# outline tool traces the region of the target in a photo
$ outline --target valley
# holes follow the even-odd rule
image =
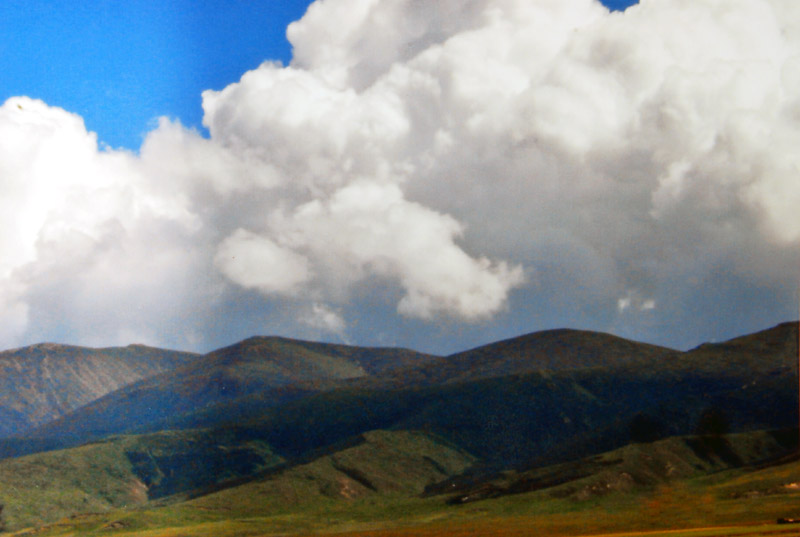
[[[0,519],[5,532],[15,535],[119,535],[132,536],[337,535],[358,536],[667,534],[709,536],[800,534],[800,525],[776,524],[777,519],[800,517],[800,462],[797,457],[797,323],[785,323],[764,331],[682,352],[596,333],[566,330],[535,333],[449,356],[432,356],[408,350],[363,348],[271,338],[253,338],[202,356],[178,354],[160,370],[121,378],[121,385],[73,409],[65,409],[40,425],[23,425],[0,439]],[[81,378],[65,376],[62,382],[80,387]],[[78,360],[74,352],[58,359],[69,365]]]

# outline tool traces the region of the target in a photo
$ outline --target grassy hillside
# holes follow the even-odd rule
[[[548,484],[467,503],[453,502],[452,483],[446,481],[445,495],[418,494],[427,484],[469,464],[471,458],[429,436],[405,432],[376,432],[365,435],[360,443],[291,468],[272,473],[253,482],[181,503],[72,518],[39,530],[39,535],[202,536],[331,534],[357,536],[501,536],[576,535],[663,530],[684,530],[679,535],[715,536],[793,534],[797,529],[774,525],[777,518],[797,516],[800,497],[800,463],[775,461],[768,464],[752,464],[765,458],[772,459],[786,449],[780,434],[762,433],[723,437],[725,449],[696,443],[698,438],[677,438],[646,445],[637,445],[575,463],[573,468],[553,467],[497,478],[512,486],[517,478],[546,480],[550,476],[562,476],[566,482]]]
[[[152,500],[175,494],[184,493],[253,474],[281,462],[265,444],[241,439],[235,430],[223,431],[200,431],[168,432],[142,436],[117,437],[67,450],[55,451],[0,461],[0,501],[3,527],[10,529],[57,520],[70,515],[143,505]]]
[[[80,513],[75,509],[76,503],[85,502],[87,513],[110,512],[108,516],[88,515],[72,516],[66,525],[93,527],[104,533],[114,527],[132,529],[177,522],[209,528],[224,526],[237,518],[248,519],[257,515],[290,516],[297,511],[309,513],[330,508],[336,510],[357,504],[364,506],[387,505],[418,496],[428,486],[465,470],[476,459],[461,450],[423,433],[374,431],[354,439],[334,452],[317,456],[304,463],[270,472],[248,483],[216,492],[188,501],[156,508],[119,511],[126,506],[142,506],[147,502],[146,488],[132,465],[125,463],[119,453],[130,448],[130,442],[139,447],[145,442],[149,451],[153,450],[150,438],[125,438],[106,444],[95,444],[74,450],[39,456],[44,459],[23,458],[19,464],[37,464],[37,469],[49,465],[64,468],[63,482],[53,483],[53,490],[67,490],[74,502],[63,506],[51,495],[14,501],[7,499],[4,512],[9,529],[18,528],[24,520],[45,522]],[[114,476],[101,487],[82,481],[70,490],[67,475],[84,475],[91,460],[96,460]],[[46,486],[47,479],[24,482],[23,487]],[[8,468],[9,475],[32,474],[17,466]],[[43,505],[34,513],[22,511],[24,505]]]
[[[0,352],[0,437],[18,434],[59,417],[104,395],[141,379],[187,364],[198,356],[194,354],[153,348],[140,345],[132,345],[127,347],[98,349],[54,344],[41,344],[32,346]]]
[[[194,500],[189,505],[209,511],[219,510],[226,511],[233,505],[244,514],[254,511],[277,513],[334,502],[361,499],[377,495],[419,495],[429,486],[462,472],[474,462],[475,458],[463,451],[436,438],[423,433],[404,431],[371,431],[359,436],[341,449],[239,487],[229,489]]]
[[[583,500],[624,491],[662,486],[671,482],[779,460],[794,453],[797,448],[797,430],[783,430],[779,431],[760,431],[730,435],[714,435],[673,437],[650,443],[633,443],[618,449],[578,460],[523,471],[509,470],[487,477],[478,476],[468,473],[440,483],[425,492],[430,495],[443,494],[450,496],[450,503],[464,504],[514,494],[545,490],[554,498],[568,498]]]

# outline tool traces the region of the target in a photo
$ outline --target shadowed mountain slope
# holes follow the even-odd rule
[[[119,390],[35,431],[35,436],[84,439],[133,430],[155,430],[152,425],[172,417],[201,410],[215,404],[221,404],[254,394],[260,394],[270,406],[311,393],[336,387],[348,379],[356,379],[431,360],[431,356],[403,349],[363,348],[298,341],[275,337],[254,337],[208,354],[183,367],[148,378]],[[234,421],[238,415],[229,413],[222,421]],[[220,425],[219,420],[209,425]]]
[[[445,438],[496,466],[565,460],[619,447],[633,440],[650,440],[694,432],[715,415],[717,426],[733,431],[789,427],[797,420],[796,387],[797,323],[787,323],[758,333],[683,353],[595,333],[565,330],[536,333],[441,359],[408,354],[409,362],[428,362],[369,377],[365,371],[371,353],[398,352],[374,348],[357,360],[349,358],[361,352],[353,349],[272,338],[255,338],[210,354],[184,368],[148,379],[113,393],[37,431],[40,435],[76,442],[107,434],[175,428],[211,427],[245,423],[255,437],[263,439],[285,457],[295,457],[374,429],[420,429]]]
[[[680,353],[666,348],[640,343],[601,333],[562,329],[530,334],[502,341],[446,357],[425,356],[424,360],[391,360],[393,367],[373,368],[372,374],[327,384],[320,383],[296,382],[268,392],[254,392],[245,396],[224,401],[199,410],[171,416],[159,421],[150,422],[138,431],[175,428],[212,427],[226,421],[232,415],[238,416],[244,421],[257,418],[278,402],[287,402],[332,389],[381,390],[415,389],[440,385],[461,383],[548,370],[554,371],[580,368],[634,364],[650,364],[657,361],[674,359]],[[372,350],[345,347],[351,355]],[[380,357],[385,359],[388,349],[383,349]],[[398,350],[401,356],[410,351]]]
[[[394,367],[372,368],[372,374],[328,384],[296,382],[270,392],[254,392],[243,397],[227,400],[196,411],[174,415],[163,420],[150,422],[139,431],[175,428],[212,427],[235,415],[244,420],[255,419],[278,402],[287,402],[332,389],[383,390],[413,389],[446,384],[453,384],[549,370],[553,371],[591,367],[606,367],[637,364],[644,365],[659,361],[673,359],[681,353],[666,348],[640,343],[601,333],[562,329],[530,334],[502,341],[445,357],[426,356],[423,360],[393,360],[389,363]],[[372,350],[346,347],[350,355]],[[388,349],[383,349],[380,357],[385,359]],[[402,357],[410,351],[398,350]]]
[[[335,452],[317,457],[308,462],[292,466],[238,487],[230,488],[192,501],[188,505],[210,511],[231,509],[231,505],[240,510],[277,513],[310,506],[359,499],[377,495],[419,495],[428,487],[466,470],[476,460],[471,455],[437,438],[424,433],[409,431],[371,431],[360,435]]]
[[[779,326],[749,337],[734,357],[726,343],[641,365],[630,361],[620,365],[547,371],[398,390],[350,388],[311,395],[266,410],[252,425],[278,452],[291,457],[335,442],[371,429],[420,429],[443,437],[491,463],[500,466],[571,459],[619,447],[631,441],[649,440],[690,433],[707,428],[721,432],[791,427],[797,420],[797,322]]]
[[[712,374],[720,370],[724,370],[745,377],[749,375],[764,375],[777,376],[797,369],[798,353],[798,322],[787,322],[765,330],[735,338],[724,342],[703,344],[684,354],[696,368]]]
[[[461,504],[545,489],[551,497],[584,500],[617,492],[627,492],[639,488],[651,488],[671,482],[737,468],[766,464],[777,461],[793,453],[797,447],[797,430],[792,429],[777,431],[758,431],[728,435],[700,435],[672,437],[650,443],[635,442],[618,449],[584,458],[554,465],[529,469],[524,471],[510,470],[489,476],[478,476],[467,473],[441,482],[425,490],[428,495],[446,494],[452,503]]]
[[[187,364],[196,358],[196,354],[166,350],[137,345],[118,348],[106,348],[98,349],[46,343],[7,351],[0,353],[0,436],[11,436],[55,419],[104,395],[141,379]]]

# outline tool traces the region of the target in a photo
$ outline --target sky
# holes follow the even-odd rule
[[[449,353],[528,332],[565,327],[594,330],[683,349],[797,319],[800,247],[800,9],[794,0],[649,0],[601,4],[598,0],[295,0],[282,2],[206,1],[57,2],[8,0],[0,5],[0,342],[1,349],[48,341],[98,346],[138,343],[205,352],[259,334]]]

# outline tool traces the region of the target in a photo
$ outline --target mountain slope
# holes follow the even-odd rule
[[[555,371],[571,370],[592,367],[647,366],[651,364],[671,360],[680,355],[679,351],[596,332],[567,329],[559,329],[533,333],[493,343],[414,366],[389,372],[372,385],[390,386],[395,388],[463,382],[504,376],[530,373],[542,370]]]
[[[394,495],[413,496],[421,494],[425,488],[464,471],[476,460],[471,455],[437,438],[423,433],[410,431],[370,431],[361,435],[333,453],[323,455],[303,464],[296,465],[243,485],[205,496],[189,502],[189,506],[209,511],[235,509],[274,513],[323,504],[360,499],[375,495]]]
[[[797,421],[796,365],[791,357],[797,354],[797,322],[755,334],[742,354],[759,363],[758,367],[728,367],[726,345],[715,346],[705,354],[686,353],[677,358],[648,364],[644,367],[628,363],[617,366],[548,371],[399,390],[363,389],[334,390],[305,397],[265,410],[262,417],[250,424],[280,453],[292,457],[371,429],[418,429],[432,432],[497,465],[524,464],[535,458],[541,462],[565,460],[619,447],[631,441],[655,439],[694,432],[710,426],[733,432],[790,427]],[[778,346],[761,348],[759,343],[771,339],[777,333],[786,333]]]
[[[349,535],[354,537],[381,536],[488,535],[504,537],[603,534],[652,535],[655,529],[682,536],[778,535],[796,532],[789,527],[774,524],[777,518],[797,515],[799,464],[796,459],[772,461],[773,456],[791,448],[778,433],[762,432],[716,438],[675,438],[650,444],[638,444],[569,464],[495,476],[491,484],[498,487],[494,494],[474,497],[480,503],[462,502],[465,492],[492,492],[491,486],[471,485],[458,477],[425,486],[468,462],[470,458],[435,439],[418,433],[376,431],[339,450],[289,468],[274,470],[247,483],[185,502],[98,514],[84,514],[33,530],[39,536],[124,534],[129,536],[182,535],[217,537],[224,535]],[[16,535],[31,535],[30,529]],[[422,486],[429,492],[420,495]]]
[[[11,529],[48,522],[79,513],[108,511],[112,509],[141,506],[152,500],[217,484],[229,480],[251,475],[281,462],[264,443],[240,438],[235,430],[219,431],[203,431],[171,432],[140,436],[118,437],[72,449],[49,452],[0,461],[0,498],[2,526]]]
[[[398,361],[394,356],[390,368],[372,369],[372,374],[328,384],[297,382],[269,392],[256,392],[210,405],[202,409],[172,416],[160,421],[150,421],[141,431],[174,428],[213,427],[237,415],[243,420],[255,419],[277,403],[283,403],[309,396],[318,391],[328,391],[335,388],[357,390],[387,390],[410,389],[460,383],[549,370],[555,371],[591,367],[637,364],[644,365],[673,359],[681,353],[665,348],[636,342],[606,334],[565,329],[534,333],[487,345],[450,356]],[[346,347],[351,354],[371,350]],[[389,351],[384,348],[382,358]]]
[[[294,457],[373,429],[420,429],[439,435],[498,466],[565,460],[619,447],[632,440],[648,440],[694,432],[713,415],[725,430],[741,431],[791,426],[797,419],[796,384],[797,323],[788,323],[750,336],[681,353],[600,334],[571,331],[548,331],[485,347],[464,355],[464,363],[449,357],[438,384],[423,379],[411,387],[394,388],[405,373],[424,371],[439,375],[436,369],[444,360],[431,358],[425,365],[385,372],[383,376],[342,378],[360,373],[364,366],[339,354],[319,359],[316,344],[257,338],[207,356],[189,366],[124,388],[37,431],[42,435],[78,440],[135,429],[141,432],[167,427],[191,428],[243,424],[246,418],[254,436],[265,440],[284,456]],[[292,364],[276,381],[274,369]],[[554,355],[562,357],[562,369],[556,368]]]
[[[585,500],[593,497],[645,488],[652,488],[674,481],[775,461],[793,453],[797,446],[796,430],[760,431],[728,435],[715,435],[672,437],[650,443],[633,443],[609,452],[550,466],[534,468],[523,471],[507,471],[487,477],[465,474],[439,483],[425,490],[427,495],[446,494],[452,504],[463,504],[509,495],[544,490],[552,497]]]
[[[225,433],[202,431],[119,437],[77,448],[0,461],[0,502],[2,506],[2,526],[8,531],[32,525],[46,523],[83,513],[102,513],[117,509],[138,508],[165,496],[217,487],[233,480],[248,482],[203,496],[184,505],[211,513],[218,511],[229,513],[232,509],[289,510],[306,505],[352,500],[374,494],[418,495],[428,486],[464,471],[475,459],[467,453],[422,433],[373,431],[352,439],[333,453],[321,454],[306,462],[272,470],[280,461],[265,443],[243,439],[234,429]],[[267,475],[257,478],[259,471]]]
[[[779,376],[797,368],[798,352],[798,322],[786,322],[771,328],[718,343],[705,343],[684,354],[699,369],[712,373],[721,369],[736,373],[744,377],[755,374],[762,375]]]
[[[259,393],[267,398],[270,405],[341,385],[346,379],[355,379],[430,360],[431,356],[403,349],[363,348],[298,341],[276,337],[254,337],[208,354],[183,367],[148,378],[119,390],[35,431],[35,436],[85,439],[137,429],[155,430],[150,425],[168,418]],[[296,386],[295,390],[278,390],[289,385]],[[235,418],[235,414],[228,414],[227,419]]]
[[[149,378],[111,394],[35,431],[34,435],[80,441],[128,431],[144,432],[167,428],[211,427],[223,424],[236,417],[257,417],[271,407],[336,388],[385,390],[464,382],[551,369],[572,369],[589,366],[644,363],[670,359],[676,352],[604,334],[571,330],[555,330],[515,338],[448,357],[435,357],[401,349],[374,349],[305,342],[279,338],[252,338],[209,354],[185,367]]]
[[[194,354],[153,348],[140,345],[133,345],[121,348],[106,348],[98,349],[46,343],[7,351],[0,353],[0,437],[17,434],[57,418],[104,395],[141,379],[187,364],[198,356]]]

